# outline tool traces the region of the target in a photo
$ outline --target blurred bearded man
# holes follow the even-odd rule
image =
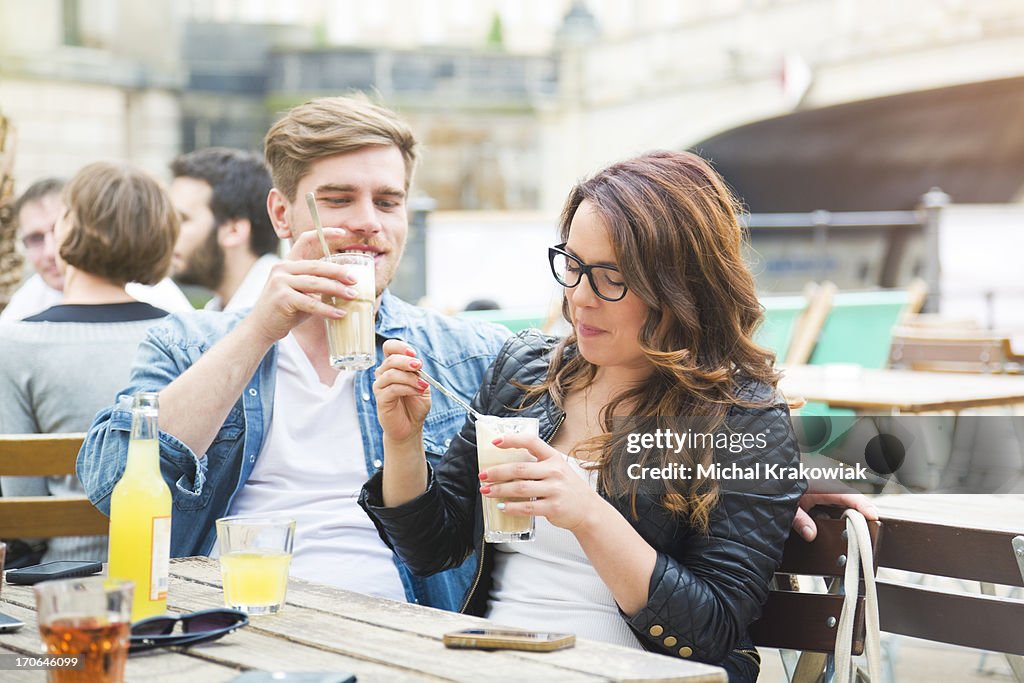
[[[215,147],[195,151],[178,157],[170,164],[174,178],[169,191],[181,222],[181,232],[175,247],[172,265],[174,277],[179,283],[205,287],[216,295],[206,306],[206,310],[231,312],[251,307],[258,297],[275,263],[279,261],[277,253],[280,244],[267,211],[267,198],[272,186],[271,177],[264,161],[254,154],[240,150]]]

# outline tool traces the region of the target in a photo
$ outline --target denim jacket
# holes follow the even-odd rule
[[[276,344],[266,355],[202,458],[173,436],[160,431],[160,465],[173,497],[172,556],[209,555],[216,540],[215,519],[226,515],[236,494],[250,477],[272,419],[277,353]],[[77,473],[94,505],[109,515],[110,495],[125,467],[131,422],[131,396],[138,391],[161,391],[195,362],[242,319],[242,314],[199,312],[172,315],[150,328],[138,351],[128,386],[119,394],[117,403],[97,413],[78,457]],[[465,398],[475,396],[485,372],[510,333],[498,326],[448,317],[411,305],[385,292],[377,315],[377,363],[383,359],[381,345],[385,339],[399,338],[415,347],[425,369]],[[455,611],[472,578],[475,560],[432,578],[415,577],[396,556],[395,560],[409,601]],[[359,372],[355,383],[356,401],[368,477],[380,469],[383,463],[382,431],[377,420],[372,368]],[[465,412],[439,392],[432,392],[432,407],[424,425],[424,447],[432,464],[436,465],[465,420]]]

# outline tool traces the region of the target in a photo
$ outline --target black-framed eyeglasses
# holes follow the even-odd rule
[[[238,610],[223,608],[218,608],[179,615],[164,615],[147,618],[131,624],[129,653],[135,653],[163,647],[188,646],[215,640],[249,623],[248,615]],[[181,623],[181,633],[175,633],[176,626]]]
[[[566,242],[548,249],[549,260],[553,276],[560,285],[569,288],[577,287],[584,275],[588,278],[592,289],[599,298],[611,302],[619,301],[627,294],[627,287],[622,278],[621,271],[612,266],[600,265],[588,265],[575,256],[565,251]]]

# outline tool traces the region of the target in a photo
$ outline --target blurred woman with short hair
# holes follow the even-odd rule
[[[0,325],[0,434],[87,432],[95,413],[125,384],[138,345],[151,323],[167,315],[166,311],[135,300],[124,291],[127,282],[155,283],[167,276],[180,223],[166,192],[150,175],[128,164],[101,162],[88,165],[76,174],[61,194],[64,208],[53,233],[59,246],[57,262],[64,275],[64,301],[22,321]],[[49,495],[80,496],[85,492],[75,476],[59,477],[3,477],[0,486],[5,497]],[[106,538],[100,537],[53,538],[42,560],[106,560]]]

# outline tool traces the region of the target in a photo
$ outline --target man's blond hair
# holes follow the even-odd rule
[[[265,156],[270,168],[275,187],[291,202],[295,201],[298,184],[314,162],[322,158],[355,151],[371,146],[395,146],[401,151],[405,165],[405,190],[409,188],[416,162],[416,141],[409,126],[390,110],[355,97],[332,97],[312,100],[292,109],[271,127],[265,138]]]

